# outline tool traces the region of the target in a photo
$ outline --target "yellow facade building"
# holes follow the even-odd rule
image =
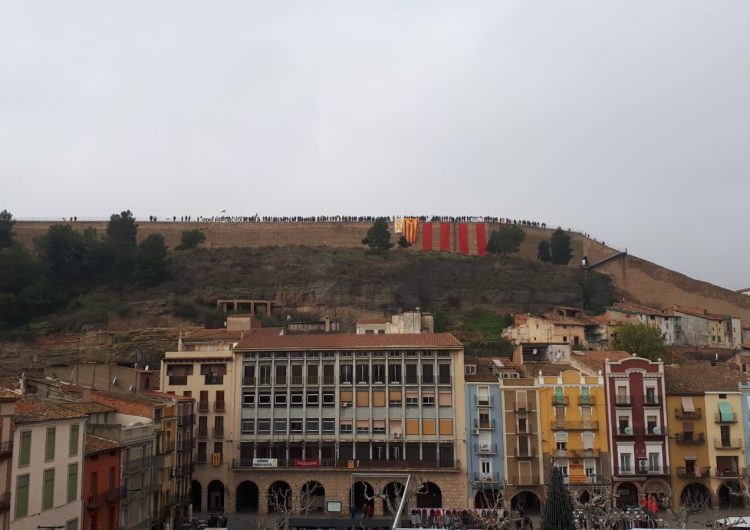
[[[546,477],[553,463],[561,468],[566,481],[574,492],[583,493],[588,485],[604,482],[612,479],[609,467],[609,448],[607,432],[607,413],[603,378],[599,376],[586,376],[578,371],[565,367],[554,376],[551,372],[560,368],[558,364],[541,367],[537,377],[539,390],[542,449]]]

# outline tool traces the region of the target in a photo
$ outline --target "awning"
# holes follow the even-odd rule
[[[695,412],[695,409],[692,397],[682,397],[681,399],[682,403],[682,407],[684,412]]]
[[[720,401],[718,402],[720,417],[721,421],[729,422],[734,421],[734,413],[729,402],[725,401]]]

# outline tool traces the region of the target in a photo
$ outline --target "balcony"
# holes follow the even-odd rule
[[[493,419],[486,421],[481,421],[475,418],[474,423],[474,428],[481,430],[495,430],[495,420]]]
[[[516,401],[513,410],[516,412],[534,412],[528,402],[520,402]]]
[[[732,412],[731,414],[725,414],[715,413],[715,423],[722,424],[731,424],[737,422],[737,417],[736,413]]]
[[[597,458],[601,455],[599,449],[595,449],[578,449],[573,451],[574,458],[579,458],[577,459],[586,458]]]
[[[746,472],[745,468],[735,469],[725,468],[723,469],[717,469],[714,476],[718,478],[742,478],[746,477]]]
[[[322,379],[323,379],[323,385],[335,385],[335,376],[331,375],[324,375]]]
[[[435,377],[433,376],[422,376],[421,380],[423,385],[434,385],[435,383]]]
[[[579,396],[578,399],[578,404],[584,406],[591,406],[596,404],[595,396],[590,395],[588,396]]]
[[[577,485],[596,484],[596,475],[573,474],[573,475],[564,476],[564,483],[571,485]]]
[[[451,376],[441,375],[439,376],[438,377],[438,384],[441,385],[451,385],[452,381]]]
[[[195,463],[202,464],[208,463],[207,462],[207,454],[205,453],[197,453],[195,457]]]
[[[87,500],[86,505],[89,508],[97,508],[108,504],[112,504],[118,501],[120,497],[120,490],[110,490],[107,491],[89,495],[86,500]]]
[[[676,470],[676,475],[678,478],[691,479],[695,479],[710,478],[710,467],[702,467],[698,468],[690,469],[683,467],[677,467]]]
[[[621,407],[628,406],[626,407],[632,406],[631,396],[627,395],[617,395],[615,399],[615,402],[616,406],[623,406]]]
[[[319,466],[311,467],[299,466],[299,459],[276,459],[276,468],[285,469],[293,468],[299,470],[308,470],[313,472],[321,468],[348,469],[361,468],[382,469],[457,469],[461,463],[457,460],[451,459],[443,459],[438,461],[430,460],[409,460],[393,459],[389,460],[369,459],[330,459],[319,459]],[[232,470],[258,469],[253,467],[253,458],[233,459],[232,464]],[[268,472],[272,468],[263,468],[263,472]]]
[[[674,409],[675,418],[681,420],[686,420],[690,421],[702,419],[702,409],[698,408],[691,412],[686,412],[680,408],[678,409]]]
[[[225,410],[225,401],[223,400],[218,400],[214,401],[214,411],[217,412],[224,412]]]
[[[644,473],[648,475],[670,475],[670,466],[656,466],[652,467],[648,466],[642,470],[642,474]]]
[[[4,494],[0,494],[0,513],[4,513],[8,511],[9,511],[11,494],[9,493],[2,493]]]
[[[569,397],[564,395],[562,396],[557,395],[552,397],[552,405],[555,406],[567,406],[569,403]]]
[[[515,449],[515,458],[531,458],[536,457],[536,447],[518,447],[518,445]]]
[[[219,375],[207,374],[205,376],[205,382],[204,380],[205,385],[222,385],[223,383],[223,375]]]
[[[192,414],[182,414],[184,415],[179,415],[177,418],[177,424],[179,427],[183,427],[190,426],[193,424],[194,420],[194,415]]]
[[[643,399],[643,406],[659,406],[662,402],[661,397],[657,394],[644,394]]]
[[[5,458],[11,457],[13,452],[13,440],[0,443],[0,459]]]
[[[161,444],[157,446],[157,454],[160,455],[165,455],[174,451],[175,449],[175,442],[171,441],[169,442],[164,442]]]
[[[208,437],[208,428],[206,427],[199,427],[197,431],[197,437],[200,438],[204,438]]]
[[[493,396],[483,396],[481,397],[475,396],[473,403],[475,407],[493,407]]]
[[[742,445],[742,438],[714,438],[714,445],[715,449],[734,450],[741,449]]]
[[[473,482],[477,483],[488,484],[500,484],[500,479],[498,472],[489,473],[485,473],[475,472],[473,475]]]
[[[169,385],[178,386],[182,386],[187,385],[187,376],[185,375],[170,375],[169,378],[168,383]]]
[[[201,412],[208,412],[209,410],[209,403],[208,401],[200,400],[202,401],[198,401],[198,411]]]
[[[223,438],[224,436],[224,431],[223,427],[214,427],[212,431],[212,434],[214,438]]]
[[[255,386],[256,382],[256,378],[254,377],[243,377],[242,380],[242,385],[245,386]]]
[[[516,486],[529,486],[538,485],[539,483],[538,477],[533,476],[529,475],[519,475],[517,476],[511,476],[509,479],[509,484]]]
[[[684,433],[677,433],[675,436],[675,443],[678,445],[696,446],[705,444],[705,437],[704,433],[682,432]]]
[[[474,453],[481,455],[493,455],[497,453],[497,444],[474,444]]]
[[[280,386],[286,385],[287,383],[287,377],[285,376],[276,376],[274,382],[275,380],[275,385]]]
[[[551,423],[552,430],[562,430],[566,431],[571,430],[598,430],[599,426],[597,421],[558,421],[556,420]]]

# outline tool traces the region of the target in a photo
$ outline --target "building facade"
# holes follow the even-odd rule
[[[85,530],[117,530],[119,524],[121,460],[121,446],[119,442],[98,437],[90,434],[86,434],[84,444],[83,483],[83,513]]]
[[[608,417],[608,432],[611,449],[611,465],[613,472],[613,488],[618,506],[624,507],[638,504],[643,497],[654,496],[665,498],[671,495],[670,478],[670,460],[665,399],[664,372],[663,363],[636,357],[631,357],[620,360],[605,362],[604,378]]]
[[[0,530],[8,530],[10,525],[11,499],[11,494],[14,484],[12,480],[12,460],[14,444],[15,420],[15,403],[21,396],[11,391],[0,389]]]

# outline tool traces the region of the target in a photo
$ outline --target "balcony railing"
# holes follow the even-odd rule
[[[185,375],[170,375],[169,378],[168,384],[176,386],[187,385],[187,376]]]
[[[324,375],[322,378],[324,386],[325,385],[334,385],[335,383],[335,376],[329,375]]]
[[[644,406],[656,406],[660,405],[662,401],[659,395],[657,394],[652,395],[646,394],[644,394],[643,398],[643,402]]]
[[[438,376],[438,384],[441,385],[449,385],[452,383],[451,376],[447,375],[449,376],[441,375],[443,376]]]
[[[527,486],[536,485],[540,483],[538,477],[530,475],[517,475],[509,477],[509,484],[516,486]]]
[[[599,426],[598,421],[594,420],[586,421],[562,421],[556,420],[551,423],[552,430],[598,430]]]
[[[209,402],[204,400],[200,400],[199,402],[198,400],[198,411],[201,412],[208,412],[209,410]]]
[[[207,462],[207,454],[205,453],[197,453],[195,457],[195,463],[202,464],[208,463]]]
[[[475,454],[481,454],[479,455],[485,454],[489,455],[497,453],[497,444],[474,444],[474,450]]]
[[[721,449],[732,450],[741,449],[742,445],[742,438],[714,438],[714,445],[715,449]]]
[[[710,478],[710,467],[703,467],[691,469],[688,469],[684,467],[678,467],[676,470],[676,476],[680,478],[694,478],[698,479],[703,478]]]
[[[351,469],[355,468],[390,469],[454,469],[460,467],[460,462],[454,459],[428,460],[403,460],[397,459],[387,460],[351,458],[353,459],[319,459],[319,466],[311,467],[299,466],[299,459],[276,459],[276,468],[287,469],[291,468],[300,469],[307,469],[311,471],[322,468],[328,468]],[[233,459],[232,468],[236,470],[253,469],[253,459]],[[264,467],[262,471],[267,472],[273,469]]]
[[[286,385],[287,383],[287,377],[285,376],[276,376],[275,379],[275,384],[278,385]]]
[[[496,420],[492,419],[488,421],[481,421],[475,418],[474,423],[474,427],[475,429],[486,430],[491,430],[495,429],[495,421]]]
[[[631,406],[632,404],[631,398],[629,395],[625,396],[621,395],[617,395],[615,398],[615,402],[616,406]]]
[[[702,409],[698,408],[691,412],[685,411],[680,408],[675,410],[674,408],[675,418],[681,420],[700,420],[702,417]]]
[[[670,475],[670,466],[653,466],[655,467],[648,466],[643,473],[650,475]]]
[[[0,494],[0,513],[3,513],[8,511],[10,507],[10,503],[11,495],[10,493],[2,493],[4,494]]]
[[[0,443],[0,458],[4,458],[12,456],[13,448],[13,440]]]
[[[108,491],[92,494],[87,497],[87,507],[92,508],[100,507],[101,506],[114,503],[118,501],[120,497],[120,490],[108,490]]]
[[[639,466],[626,468],[617,467],[616,470],[615,475],[670,475],[670,470],[669,466],[642,466],[638,465]]]
[[[704,433],[682,432],[684,433],[677,433],[675,436],[675,443],[678,445],[694,445],[692,446],[703,445],[705,442],[705,437]]]
[[[206,427],[199,427],[197,430],[197,437],[200,438],[204,438],[208,436],[208,428]]]
[[[714,476],[718,478],[738,478],[746,476],[746,472],[745,468],[732,469],[730,468],[726,468],[722,469],[716,469]]]
[[[574,485],[595,484],[597,478],[595,475],[575,474],[564,476],[564,483]]]
[[[479,483],[483,483],[500,484],[500,479],[498,472],[487,473],[475,472],[473,475],[474,482]]]
[[[578,449],[573,451],[574,457],[577,458],[597,458],[601,455],[599,449],[595,449]]]
[[[596,404],[595,397],[596,396],[589,395],[588,397],[584,396],[579,396],[578,399],[578,404],[580,405],[587,406],[594,405]]]
[[[514,411],[517,412],[533,412],[531,405],[527,402],[522,402],[516,401],[514,405]]]
[[[726,424],[737,423],[737,415],[733,412],[730,414],[725,414],[715,413],[715,423]]]
[[[205,377],[205,384],[208,385],[219,385],[223,384],[223,375],[218,375],[206,374]]]
[[[212,431],[212,434],[214,438],[220,438],[224,437],[224,431],[223,427],[214,427]]]
[[[242,385],[245,386],[254,386],[256,383],[256,378],[254,377],[243,377],[242,380]]]
[[[555,406],[565,406],[569,404],[569,397],[567,396],[557,396],[557,395],[552,397],[552,405]]]
[[[224,412],[225,410],[225,401],[223,400],[218,400],[214,401],[214,410],[217,412]]]
[[[518,447],[518,445],[515,449],[515,456],[518,458],[531,458],[536,456],[536,447]]]

